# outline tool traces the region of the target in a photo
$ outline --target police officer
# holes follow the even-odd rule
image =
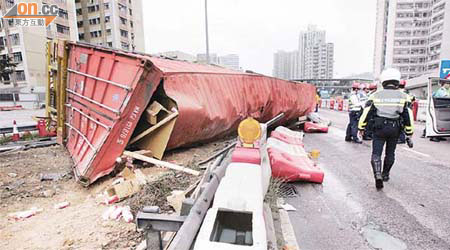
[[[372,140],[373,136],[373,122],[371,121],[369,121],[365,131],[364,133],[363,140]],[[377,84],[375,83],[371,83],[369,86],[369,90],[368,97],[369,97],[377,91]]]
[[[370,96],[359,122],[359,129],[362,133],[366,127],[369,120],[373,119],[373,135],[371,163],[375,179],[376,188],[379,189],[383,188],[383,181],[388,181],[390,172],[395,160],[395,151],[400,132],[403,128],[407,136],[413,135],[413,119],[412,112],[408,103],[408,96],[398,89],[401,75],[397,69],[389,68],[382,72],[380,79],[384,88],[376,92]],[[384,146],[386,143],[386,149],[383,168],[381,157]]]
[[[359,88],[360,84],[356,82],[355,81],[352,85],[352,91],[349,100],[349,123],[347,127],[345,141],[352,141],[356,143],[362,143],[362,142],[358,137],[358,124],[359,118],[361,114],[362,106],[360,101],[360,97]]]
[[[406,135],[403,130],[402,132],[401,130],[400,135],[397,144],[405,144],[406,142]],[[399,84],[399,90],[405,93],[406,81],[407,80],[401,80]],[[408,94],[408,102],[411,103],[411,98]]]

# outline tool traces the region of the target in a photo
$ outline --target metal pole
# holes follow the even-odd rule
[[[205,0],[205,22],[206,38],[206,56],[207,64],[211,63],[210,62],[209,51],[209,43],[208,26],[208,17],[207,4],[207,0]]]

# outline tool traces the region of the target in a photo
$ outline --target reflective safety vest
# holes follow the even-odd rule
[[[349,111],[360,111],[362,107],[361,104],[360,99],[360,95],[358,93],[354,92],[351,93],[349,100]]]
[[[409,101],[409,96],[403,92],[398,90],[392,89],[385,89],[376,92],[368,99],[372,101],[377,111],[376,112],[377,116],[386,118],[391,119],[399,119],[401,114],[404,110],[405,104]]]

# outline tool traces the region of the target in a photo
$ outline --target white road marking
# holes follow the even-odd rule
[[[414,153],[421,156],[430,158],[431,156],[427,154],[419,152],[415,150],[405,147],[400,147],[403,149],[409,152]]]

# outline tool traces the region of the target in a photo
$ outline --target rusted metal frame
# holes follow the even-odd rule
[[[66,91],[78,97],[88,101],[99,106],[112,112],[118,115],[120,115],[120,111],[112,108],[96,101],[92,99],[79,94],[72,90],[68,88],[67,87]]]
[[[59,95],[58,110],[59,108],[58,115],[58,136],[61,140],[61,143],[66,137],[66,127],[64,126],[66,117],[65,103],[67,98],[66,91],[68,76],[67,70],[68,66],[68,55],[69,51],[68,50],[66,41],[61,41],[63,48],[63,54],[60,60],[61,65],[59,75],[58,73],[59,81]]]
[[[47,66],[47,76],[46,95],[46,116],[49,117],[50,117],[51,112],[50,108],[51,108],[50,100],[51,96],[50,94],[51,80],[51,51],[52,43],[51,41],[47,41],[47,56],[46,60]]]
[[[109,131],[110,129],[111,131],[111,127],[108,126],[96,120],[80,110],[74,107],[70,104],[65,104],[65,106],[79,113],[90,120],[99,125],[103,127]]]
[[[70,129],[75,131],[91,148],[96,152],[97,150],[89,141],[84,134],[80,133],[82,132],[80,131],[71,125],[72,124],[67,123],[66,124]]]
[[[108,80],[101,78],[88,74],[72,69],[68,68],[67,70],[68,72],[84,76],[95,80],[105,82],[110,84],[114,86],[122,88],[128,91],[131,91],[132,89],[131,87],[118,83]]]

